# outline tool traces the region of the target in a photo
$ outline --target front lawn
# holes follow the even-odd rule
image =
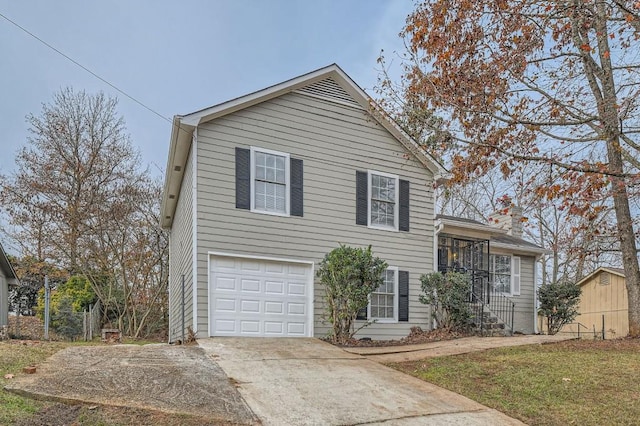
[[[504,348],[466,354],[390,365],[394,368],[463,395],[531,425],[601,425],[606,424],[627,425],[638,424],[640,417],[640,340],[622,339],[606,341],[573,341],[550,344]]]

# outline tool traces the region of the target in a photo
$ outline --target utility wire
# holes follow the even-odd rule
[[[58,49],[20,25],[0,12],[0,16],[10,23],[55,52],[62,56],[74,64],[109,86],[155,115],[172,124],[172,120],[166,117],[124,91],[81,64]]]

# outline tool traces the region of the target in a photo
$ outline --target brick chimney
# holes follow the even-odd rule
[[[521,207],[517,206],[511,206],[504,209],[499,210],[488,216],[488,223],[492,226],[506,230],[508,235],[519,238],[522,238],[523,234],[523,227],[522,218],[523,211]]]

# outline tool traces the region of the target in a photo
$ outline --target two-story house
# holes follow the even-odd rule
[[[419,302],[421,275],[436,270],[437,249],[434,207],[434,185],[447,171],[373,104],[372,99],[335,64],[260,91],[189,114],[174,117],[162,205],[162,226],[170,230],[170,341],[182,340],[190,328],[197,336],[324,336],[330,325],[323,321],[324,293],[314,274],[324,255],[341,244],[372,247],[375,255],[388,261],[384,285],[372,294],[366,317],[375,322],[357,335],[381,339],[396,339],[407,335],[413,325],[428,329],[431,323],[429,308]]]

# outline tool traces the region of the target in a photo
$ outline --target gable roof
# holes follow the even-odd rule
[[[161,210],[161,223],[164,228],[171,227],[184,172],[192,141],[193,131],[201,124],[294,91],[302,91],[310,96],[314,96],[312,85],[320,83],[329,78],[338,85],[328,88],[338,97],[339,102],[359,107],[368,111],[374,119],[395,137],[424,167],[432,172],[436,180],[445,176],[448,172],[438,161],[421,148],[419,144],[413,139],[386,113],[336,64],[328,66],[255,92],[197,111],[181,116],[177,115],[173,119],[169,153],[166,171]]]
[[[2,269],[4,276],[8,279],[9,285],[14,285],[14,281],[11,280],[17,280],[17,276],[1,244],[0,245],[0,269]]]
[[[446,215],[437,215],[435,220],[439,220],[441,224],[445,225],[487,233],[487,239],[489,239],[491,246],[510,250],[536,254],[543,254],[549,251],[533,243],[521,238],[508,235],[506,230],[490,225],[482,223],[476,220]]]
[[[487,232],[491,234],[505,234],[508,232],[506,230],[483,223],[476,220],[447,215],[438,214],[435,219],[444,225],[448,225],[454,227],[464,228],[479,231]]]
[[[603,272],[607,272],[618,276],[626,279],[625,270],[620,268],[608,267],[599,267],[594,271],[583,278],[579,281],[577,283],[578,286],[581,286],[585,284],[594,277],[598,275]]]

